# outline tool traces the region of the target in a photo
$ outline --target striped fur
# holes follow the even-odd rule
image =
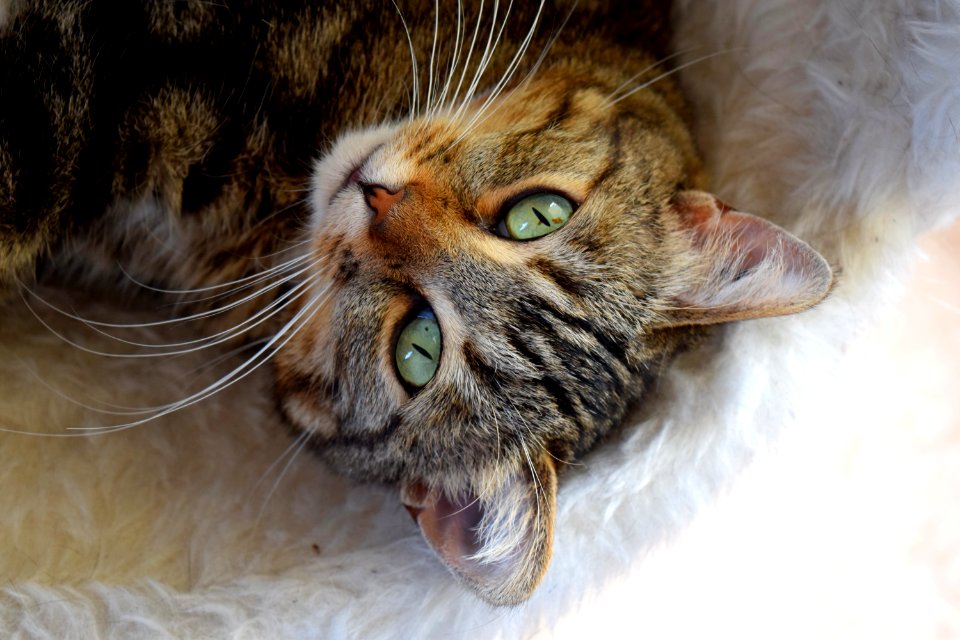
[[[603,3],[509,4],[452,4],[413,0],[395,7],[374,2],[160,2],[40,0],[18,4],[0,41],[0,289],[42,277],[144,282],[159,289],[188,290],[264,276],[261,290],[239,287],[228,296],[233,305],[209,324],[234,328],[283,303],[246,335],[272,337],[278,407],[329,464],[358,479],[400,483],[431,544],[436,505],[478,504],[476,549],[459,558],[437,549],[450,568],[492,603],[515,603],[529,595],[546,569],[551,544],[556,472],[594,447],[647,391],[671,355],[696,341],[699,330],[664,320],[701,273],[678,201],[679,191],[702,188],[705,179],[685,122],[683,101],[665,71],[667,30],[664,2],[629,8]],[[400,324],[425,300],[441,322],[444,350],[436,378],[414,396],[399,382],[391,357]],[[494,233],[505,203],[536,190],[557,191],[578,205],[568,225],[548,236],[523,244]],[[406,193],[381,222],[374,224],[354,177]],[[205,298],[185,296],[188,311],[210,307]]]

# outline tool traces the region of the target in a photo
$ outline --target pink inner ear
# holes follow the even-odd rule
[[[544,576],[551,555],[556,493],[556,471],[552,460],[546,454],[534,460],[535,476],[523,470],[512,475],[494,490],[485,492],[483,501],[471,493],[449,496],[442,491],[428,489],[423,483],[415,482],[402,485],[401,500],[420,527],[423,536],[441,560],[454,574],[486,600],[497,605],[516,604],[529,597]]]
[[[472,496],[454,499],[441,492],[427,490],[419,483],[403,489],[402,498],[405,507],[420,527],[424,537],[438,555],[454,572],[480,588],[491,588],[499,581],[508,579],[512,566],[510,558],[492,562],[479,562],[475,557],[482,547],[479,531],[484,512],[480,500]]]
[[[480,547],[477,532],[483,513],[478,499],[467,500],[452,500],[443,492],[428,492],[424,486],[418,483],[402,494],[404,506],[421,528],[424,535],[430,542],[436,542],[437,552],[443,556],[451,558],[464,558],[476,554]]]
[[[698,191],[685,191],[678,194],[674,202],[676,209],[684,219],[686,227],[694,227],[717,223],[719,217],[731,211],[735,211],[733,207],[728,205],[712,194]]]
[[[711,194],[704,192],[689,191],[679,194],[676,200],[677,209],[681,214],[685,227],[695,232],[694,239],[698,248],[705,249],[709,243],[721,237],[727,241],[730,254],[740,256],[742,267],[749,268],[757,266],[766,258],[770,246],[778,241],[778,235],[772,225],[756,224],[757,218],[748,214],[741,213]]]
[[[669,311],[670,324],[704,324],[791,313],[805,309],[820,301],[829,291],[833,280],[831,271],[825,260],[805,243],[777,226],[757,216],[734,210],[711,194],[698,191],[684,191],[676,195],[673,205],[683,228],[691,233],[690,267],[675,301],[677,308]]]

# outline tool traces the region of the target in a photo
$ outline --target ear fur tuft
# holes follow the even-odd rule
[[[807,309],[822,300],[832,288],[833,274],[825,259],[804,242],[776,225],[754,215],[734,210],[709,193],[697,191],[682,191],[674,198],[673,209],[679,215],[681,228],[688,234],[687,267],[677,283],[670,308],[664,310],[665,326],[718,323],[753,318],[791,314]]]
[[[486,495],[464,495],[450,496],[441,491],[430,489],[421,483],[407,483],[401,489],[401,500],[419,526],[424,537],[434,551],[453,574],[485,600],[495,605],[516,605],[530,597],[544,576],[552,553],[553,524],[556,507],[556,470],[552,459],[545,452],[529,466],[514,473],[496,490]]]

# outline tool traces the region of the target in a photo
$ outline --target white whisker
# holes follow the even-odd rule
[[[167,289],[153,286],[138,280],[124,268],[122,264],[116,263],[119,269],[125,277],[138,286],[149,291],[167,294],[185,295],[195,293],[202,293],[225,288],[270,277],[285,270],[295,268],[298,263],[311,258],[312,253],[305,253],[285,262],[262,271],[235,280],[197,288],[185,289]],[[290,247],[284,251],[294,248]]]
[[[138,342],[124,339],[92,326],[87,325],[91,330],[111,339],[127,345],[152,349],[174,349],[191,345],[201,345],[186,349],[144,354],[97,354],[118,357],[157,357],[181,355],[209,348],[232,340],[264,323],[284,310],[287,305],[306,293],[306,288],[319,277],[315,275],[299,283],[283,294],[259,311],[235,325],[211,335],[185,341],[156,344]]]
[[[450,58],[447,76],[444,82],[443,89],[438,99],[438,110],[442,110],[444,107],[457,65],[458,65],[462,42],[461,43],[463,14],[462,9],[462,1],[458,0],[457,5],[457,19],[455,31],[454,45],[453,52]]]
[[[530,43],[539,24],[543,9],[545,4],[545,0],[540,0],[537,11],[532,21],[531,26],[500,79],[495,85],[489,97],[485,100],[485,105],[492,102],[506,84],[508,84],[519,65],[528,48]],[[481,113],[486,106],[480,108]],[[509,16],[509,10],[504,22]]]
[[[110,415],[125,416],[144,415],[155,411],[156,407],[134,407],[123,405],[119,405],[100,400],[95,400],[100,406],[94,405],[82,400],[77,399],[47,382],[36,370],[29,368],[28,370],[37,382],[51,393],[61,399],[66,401],[75,406],[102,414]],[[106,409],[103,407],[110,407]]]
[[[195,376],[194,379],[205,371],[210,369],[241,353],[264,343],[269,340],[269,336],[249,341],[237,347],[227,350],[220,355],[204,362],[199,366],[189,371],[189,373]]]
[[[35,292],[29,289],[25,289],[30,295],[52,310],[66,317],[91,325],[108,328],[122,329],[143,328],[165,326],[185,322],[204,319],[224,313],[253,300],[262,295],[264,291],[268,291],[294,279],[300,275],[307,272],[319,263],[321,259],[317,258],[310,264],[274,283],[268,287],[247,295],[227,305],[182,317],[142,323],[110,323],[86,319],[66,311],[47,301]]]
[[[485,48],[471,82],[466,91],[463,101],[454,114],[454,118],[459,118],[472,99],[493,56],[506,25],[506,18],[494,41],[494,34],[496,31],[496,22],[499,9],[499,0],[494,0],[490,29],[488,33],[487,42]],[[512,0],[508,8],[507,17],[509,16],[509,10],[512,6]]]
[[[433,71],[434,67],[439,28],[439,0],[435,0],[434,5],[434,31],[428,70],[428,87],[426,105],[426,111],[427,115],[432,115],[433,104],[432,101],[433,97],[434,75]]]
[[[607,96],[607,100],[615,98],[618,93],[642,76],[658,66],[673,59],[690,53],[702,47],[698,46],[689,48],[685,50],[679,51],[655,61],[623,82],[617,87]]]
[[[54,329],[37,314],[24,300],[25,305],[42,325],[54,335],[76,349],[94,355],[105,357],[133,359],[177,356],[205,349],[214,345],[229,341],[241,333],[236,333],[197,347],[160,353],[130,353],[126,354],[106,352],[92,349],[73,341]],[[282,306],[258,323],[263,322],[270,317],[282,311]],[[307,286],[314,279],[310,279],[298,286]],[[121,340],[107,334],[103,334],[116,339]],[[302,291],[296,297],[303,295]],[[233,329],[227,329],[224,333]]]
[[[408,119],[412,119],[419,115],[419,72],[417,59],[410,31],[406,22],[395,0],[391,1],[401,21],[407,40],[411,58],[411,73],[413,82],[412,86],[411,109],[408,115]]]
[[[291,319],[252,356],[218,380],[203,389],[177,401],[165,405],[163,409],[145,418],[127,423],[105,427],[73,427],[68,429],[72,431],[82,431],[91,435],[99,435],[127,430],[196,404],[244,379],[275,355],[281,349],[306,325],[326,299],[329,286],[321,292],[313,296],[295,316]]]
[[[665,72],[646,82],[634,88],[613,100],[609,100],[604,104],[604,108],[609,108],[639,91],[671,75],[689,67],[714,57],[732,52],[744,50],[742,46],[719,51],[696,58]]]
[[[484,0],[481,0],[476,19],[476,24],[471,41],[457,85],[456,89],[450,100],[451,103],[456,103],[460,93],[467,72],[469,68],[469,64],[473,53],[482,20],[482,16]]]
[[[75,406],[102,414],[120,416],[126,416],[145,415],[165,408],[168,404],[145,407],[135,407],[127,405],[122,405],[102,400],[95,400],[97,404],[90,404],[86,401],[80,400],[61,390],[51,384],[32,367],[25,367],[30,375],[42,386],[51,393]],[[211,367],[243,351],[254,347],[265,342],[269,338],[263,338],[230,350],[213,360],[205,363],[189,373],[198,374],[202,369]]]
[[[460,134],[447,148],[447,151],[458,144],[474,129],[479,126],[499,110],[514,92],[530,81],[539,69],[549,52],[572,15],[575,5],[568,13],[557,30],[548,41],[535,62],[519,83],[507,93],[507,97],[498,104],[491,110],[487,111],[491,102],[499,96],[506,84],[499,85],[485,102]],[[536,18],[534,23],[523,46],[524,54],[529,45],[530,39],[536,26]],[[506,79],[507,82],[516,71],[515,67]],[[538,10],[537,19],[541,16]],[[542,1],[540,7],[542,11],[543,3]]]
[[[254,488],[256,489],[276,465],[289,455],[289,459],[281,470],[262,503],[257,518],[257,523],[261,519],[269,502],[296,459],[305,447],[309,440],[309,434],[303,431],[294,441],[268,469],[264,473],[258,481]]]
[[[529,468],[534,481],[536,503],[537,509],[536,511],[535,522],[538,528],[542,516],[541,511],[541,495],[543,498],[543,503],[547,501],[546,492],[544,488],[537,472],[528,448],[521,434],[519,441],[523,450]]]

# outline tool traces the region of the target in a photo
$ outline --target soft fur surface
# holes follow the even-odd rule
[[[544,584],[527,604],[515,609],[493,609],[461,589],[429,551],[391,489],[348,485],[308,457],[287,450],[290,440],[276,422],[266,375],[252,375],[210,401],[137,429],[95,438],[0,436],[2,484],[0,636],[103,637],[517,637],[551,629],[583,600],[620,576],[645,572],[645,555],[681,528],[783,430],[825,419],[815,407],[842,367],[845,345],[873,317],[884,312],[910,258],[916,234],[951,220],[960,212],[960,1],[860,0],[739,0],[708,3],[688,0],[678,7],[678,50],[684,51],[684,83],[696,107],[699,138],[720,195],[739,208],[764,215],[808,240],[843,272],[832,298],[803,316],[730,325],[703,348],[679,360],[631,426],[561,481],[554,560]],[[189,357],[161,362],[100,358],[66,345],[17,304],[5,310],[0,335],[0,427],[64,435],[67,427],[102,424],[103,417],[76,403],[139,406],[175,399],[203,360]],[[98,318],[119,313],[58,291],[43,294]],[[95,349],[97,337],[75,324],[55,322],[69,336]],[[635,632],[643,629],[642,611],[623,611]],[[11,5],[0,1],[0,21]]]

